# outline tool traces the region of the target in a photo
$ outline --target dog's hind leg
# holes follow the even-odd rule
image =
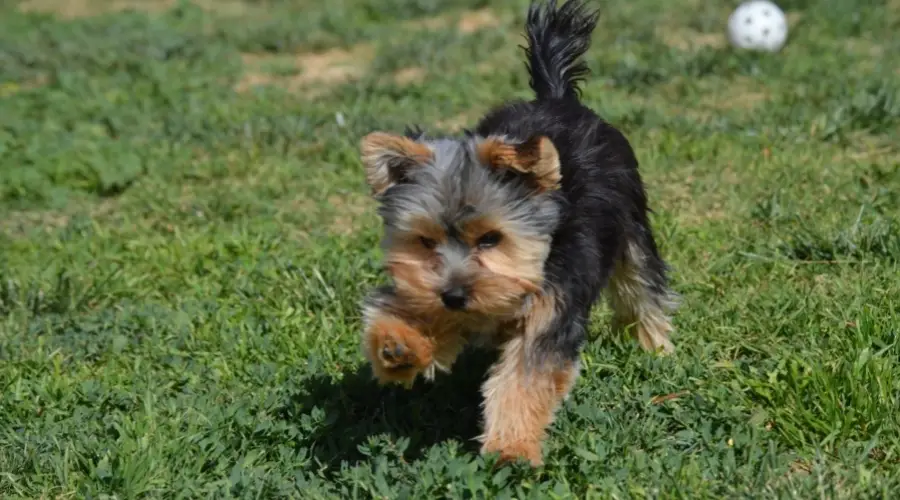
[[[674,346],[670,338],[673,328],[669,314],[673,311],[676,305],[675,295],[669,290],[666,274],[666,265],[659,255],[650,230],[644,226],[645,230],[638,235],[627,240],[621,254],[617,260],[608,288],[608,298],[614,314],[613,323],[614,328],[620,331],[624,329],[630,330],[642,347],[647,351],[669,353],[674,352]]]

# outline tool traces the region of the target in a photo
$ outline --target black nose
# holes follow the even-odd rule
[[[440,295],[443,303],[448,309],[457,310],[464,308],[467,300],[467,295],[465,289],[462,287],[454,287],[445,291]]]

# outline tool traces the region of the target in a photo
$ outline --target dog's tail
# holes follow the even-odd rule
[[[539,100],[552,99],[578,99],[580,95],[579,83],[587,76],[589,70],[582,58],[590,45],[592,33],[598,21],[599,13],[587,11],[581,0],[570,0],[557,9],[556,0],[550,0],[543,7],[536,2],[532,2],[529,8],[526,25],[526,35],[528,44],[525,50],[527,58],[527,65],[530,76],[530,85]]]

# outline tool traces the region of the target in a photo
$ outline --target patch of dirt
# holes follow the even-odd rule
[[[701,98],[700,104],[705,107],[717,110],[749,110],[768,100],[770,96],[762,86],[748,79],[738,79],[730,81],[726,86],[720,86],[715,89],[712,89]]]
[[[721,78],[691,79],[676,77],[670,81],[657,86],[650,92],[639,94],[631,94],[626,98],[635,103],[639,103],[642,107],[655,110],[671,116],[678,116],[700,122],[705,122],[729,111],[746,111],[762,105],[771,98],[771,92],[765,85],[751,78],[741,77],[726,79]]]
[[[847,38],[841,41],[843,48],[851,54],[863,57],[867,57],[878,58],[884,56],[884,46],[874,41],[868,39],[852,38]]]
[[[33,12],[55,14],[63,18],[70,19],[88,17],[105,13],[110,13],[131,10],[154,13],[164,12],[177,4],[177,0],[25,0],[19,4],[18,9],[23,12]],[[214,11],[219,14],[234,17],[246,15],[250,10],[259,10],[259,8],[251,4],[236,0],[194,0],[195,4],[208,11]]]
[[[373,52],[369,46],[357,46],[349,50],[333,49],[322,53],[302,54],[297,57],[296,61],[298,66],[301,70],[301,74],[294,78],[297,83],[315,82],[320,83],[336,83],[345,81],[361,75],[372,58]]]
[[[83,200],[73,203],[64,209],[56,210],[19,210],[10,212],[4,218],[0,218],[0,234],[12,238],[24,236],[34,229],[40,229],[49,234],[53,231],[64,228],[71,222],[72,218],[80,214],[92,217],[99,217],[113,213],[119,208],[119,201],[114,198],[104,200],[98,203],[92,203]]]
[[[310,215],[311,220],[317,221],[315,226],[325,228],[329,234],[339,236],[348,236],[361,229],[363,224],[372,224],[376,222],[376,203],[372,198],[363,193],[347,193],[343,194],[332,194],[324,200],[311,199],[308,195],[278,201],[276,219],[290,212],[300,212]],[[293,227],[291,231],[294,237],[303,238],[308,237],[308,232],[298,227]]]
[[[743,77],[737,77],[730,79],[721,79],[717,78],[688,81],[677,78],[670,82],[659,86],[654,97],[662,97],[665,101],[662,106],[671,112],[700,119],[708,118],[720,111],[737,110],[749,110],[766,101],[771,97],[767,88],[761,83],[751,78]],[[683,104],[686,100],[698,103],[687,106]],[[654,103],[647,101],[658,107],[660,103]]]
[[[363,195],[354,193],[345,195],[335,195],[329,196],[327,200],[329,205],[335,209],[336,215],[329,221],[328,228],[330,233],[344,236],[349,235],[360,229],[360,223],[364,222],[372,222],[370,216],[375,215],[376,204],[372,198]]]
[[[684,185],[670,185],[666,187],[659,188],[659,192],[657,204],[664,205],[675,214],[676,218],[683,224],[687,226],[700,226],[711,221],[722,221],[728,217],[723,205],[720,201],[711,201],[701,204],[695,204],[693,196],[690,196],[688,187]]]
[[[479,62],[475,65],[476,73],[481,74],[487,74],[496,71],[496,66],[493,61],[489,60]]]
[[[475,121],[480,114],[478,111],[470,110],[445,119],[439,120],[435,122],[436,126],[447,130],[452,133],[461,132],[465,127],[475,125]]]
[[[838,151],[831,157],[833,162],[865,162],[887,167],[891,167],[900,164],[900,146],[887,137],[879,136],[874,136],[864,131],[848,134],[849,146]]]
[[[0,97],[5,97],[13,95],[23,91],[40,87],[45,85],[48,79],[46,75],[38,75],[40,76],[24,82],[8,82],[0,85]]]
[[[889,25],[894,26],[900,21],[900,0],[888,0],[885,6],[886,13],[885,19]]]
[[[270,17],[271,11],[266,8],[266,2],[248,2],[236,0],[191,0],[205,10],[229,17],[241,17],[251,15],[257,18]]]
[[[788,474],[799,474],[808,475],[812,470],[813,465],[804,460],[796,460],[790,464]]]
[[[395,72],[392,77],[394,82],[401,85],[407,85],[413,83],[418,83],[424,80],[427,73],[424,68],[414,67],[408,67]]]
[[[172,0],[115,0],[111,1],[91,0],[27,0],[19,4],[20,11],[29,12],[51,13],[67,19],[87,17],[110,12],[117,12],[131,9],[149,12],[160,12],[171,8],[176,2]]]
[[[699,226],[707,223],[725,220],[729,218],[729,211],[726,205],[726,189],[707,189],[703,197],[698,197],[693,186],[699,182],[708,185],[712,183],[708,180],[700,180],[692,174],[682,171],[671,172],[655,179],[648,179],[648,186],[656,205],[664,206],[671,211],[681,224],[688,226]],[[718,173],[718,181],[711,184],[722,186],[737,185],[741,179],[731,168],[727,167]]]
[[[451,14],[418,19],[406,23],[410,28],[431,29],[445,28],[452,25],[455,20],[456,28],[459,32],[467,34],[481,30],[498,26],[502,24],[502,20],[495,12],[488,8],[481,9],[465,12],[460,15],[456,14]]]
[[[750,90],[734,94],[730,93],[705,99],[701,102],[717,109],[750,109],[754,107],[758,104],[768,100],[769,96],[766,92]]]
[[[687,51],[707,47],[719,49],[726,46],[728,42],[724,33],[704,33],[689,29],[673,29],[657,28],[656,33],[657,37],[661,40],[668,46],[680,50]]]
[[[318,97],[326,91],[328,86],[349,82],[359,78],[366,73],[375,55],[374,47],[370,44],[360,44],[349,49],[331,49],[323,52],[295,54],[288,62],[283,55],[245,53],[242,57],[246,71],[244,75],[234,88],[240,93],[257,86],[273,85],[292,91],[303,91],[307,97]],[[460,33],[467,34],[498,26],[502,23],[501,18],[491,10],[486,8],[455,15],[447,15],[415,20],[404,24],[410,29],[435,29],[447,27],[454,24]],[[394,82],[404,85],[423,81],[427,74],[426,68],[410,67],[401,69],[391,76]],[[267,71],[265,67],[277,62],[285,63],[297,71],[291,73]]]
[[[841,48],[857,60],[855,66],[858,71],[875,71],[881,65],[885,55],[885,47],[881,44],[868,38],[847,38],[841,42]]]
[[[689,391],[679,391],[681,392],[669,393],[669,394],[653,396],[650,401],[650,403],[656,405],[664,403],[668,401],[679,399],[686,396],[690,394]]]
[[[48,231],[65,227],[69,224],[71,217],[70,215],[61,211],[13,211],[0,220],[0,233],[9,237],[22,236],[34,228],[40,228]]]
[[[241,56],[247,71],[236,87],[236,91],[243,92],[256,86],[267,85],[275,85],[291,91],[303,91],[307,97],[319,97],[326,89],[322,87],[344,83],[361,77],[367,70],[376,53],[370,44],[360,44],[348,49],[332,49],[322,52],[298,54],[292,57],[291,65],[298,71],[294,75],[278,75],[265,71],[264,66],[284,56],[248,53]]]
[[[502,23],[500,19],[491,9],[482,9],[474,11],[468,12],[462,15],[457,25],[457,29],[463,33],[470,33],[484,29],[498,26]]]

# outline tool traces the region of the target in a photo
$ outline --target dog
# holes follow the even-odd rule
[[[360,140],[361,161],[383,225],[384,266],[391,285],[375,287],[362,301],[362,348],[378,381],[411,386],[420,375],[429,380],[439,371],[448,372],[465,345],[498,348],[499,356],[482,387],[483,433],[479,438],[482,454],[498,453],[498,463],[523,459],[535,466],[542,465],[542,445],[557,408],[566,399],[579,374],[579,362],[591,310],[604,290],[614,314],[614,328],[629,329],[646,351],[669,353],[674,349],[670,336],[676,296],[669,288],[666,265],[654,239],[645,190],[632,147],[623,134],[581,103],[580,85],[590,71],[583,59],[600,15],[577,0],[559,6],[552,0],[545,4],[531,3],[527,13],[525,54],[534,100],[509,102],[488,112],[474,128],[457,137],[430,137],[417,127],[398,134],[375,130]]]

